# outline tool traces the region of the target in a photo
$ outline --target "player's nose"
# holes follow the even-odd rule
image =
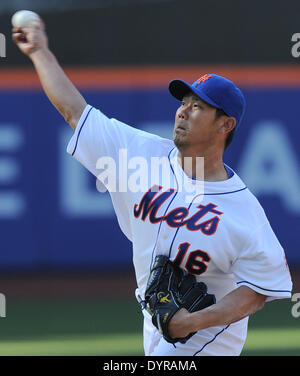
[[[182,106],[178,109],[177,114],[178,118],[187,120],[189,115],[189,110],[188,106]]]

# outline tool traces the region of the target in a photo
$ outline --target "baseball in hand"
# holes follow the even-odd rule
[[[33,26],[33,21],[37,21],[40,19],[39,15],[34,12],[27,10],[21,10],[19,11],[18,11],[13,15],[11,20],[13,27],[28,27]]]

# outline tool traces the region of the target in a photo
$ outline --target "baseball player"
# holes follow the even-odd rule
[[[245,100],[241,91],[229,80],[215,74],[204,74],[192,84],[176,79],[169,84],[169,91],[179,101],[174,124],[173,141],[136,129],[118,120],[109,118],[98,109],[89,105],[66,76],[48,47],[44,26],[41,21],[36,28],[13,28],[13,39],[21,50],[32,60],[45,92],[53,104],[73,129],[74,133],[67,147],[67,151],[99,179],[99,160],[110,157],[120,169],[120,150],[126,150],[128,160],[140,157],[150,163],[153,157],[166,159],[170,179],[166,184],[160,174],[144,185],[143,190],[121,189],[127,182],[122,180],[122,174],[117,175],[116,189],[103,178],[102,182],[109,190],[121,230],[132,243],[134,264],[137,284],[136,297],[143,304],[148,279],[156,256],[165,255],[176,265],[206,285],[209,293],[215,296],[215,304],[196,312],[191,312],[181,307],[169,322],[168,329],[169,337],[182,338],[193,332],[193,336],[185,342],[169,343],[153,323],[150,313],[144,308],[144,355],[162,356],[240,355],[246,338],[248,317],[264,306],[267,301],[291,297],[292,284],[283,249],[276,237],[260,204],[237,174],[228,166],[224,164],[222,158],[225,147],[229,145],[234,131],[240,124],[245,111]],[[203,179],[198,179],[197,157],[204,157]],[[169,300],[167,295],[161,301]]]

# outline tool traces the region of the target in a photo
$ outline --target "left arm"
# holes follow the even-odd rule
[[[240,320],[245,317],[250,315],[263,308],[265,302],[266,296],[258,293],[246,286],[241,286],[228,294],[217,303],[202,310],[190,313],[184,308],[179,310],[170,321],[169,326],[169,333],[172,338],[180,338],[184,337],[190,333],[213,326],[226,325]]]

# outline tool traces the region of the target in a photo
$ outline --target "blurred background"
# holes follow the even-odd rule
[[[142,316],[134,297],[135,281],[130,243],[119,229],[109,195],[97,191],[95,178],[65,152],[72,131],[45,96],[29,59],[21,53],[11,40],[11,16],[16,10],[27,9],[39,13],[45,22],[51,49],[68,75],[90,104],[102,110],[105,114],[147,131],[171,138],[174,115],[178,104],[168,93],[168,82],[175,77],[192,82],[205,73],[221,74],[234,81],[244,92],[247,102],[246,116],[224,158],[225,162],[237,171],[262,204],[274,230],[284,248],[294,282],[294,293],[300,292],[300,242],[298,233],[300,222],[300,60],[297,43],[300,38],[300,1],[291,0],[287,3],[277,0],[243,2],[236,0],[202,2],[198,0],[23,0],[0,0],[0,32],[6,37],[5,52],[0,59],[0,199],[0,292],[6,296],[6,317],[0,317],[0,355],[142,355]],[[300,318],[291,300],[269,302],[264,309],[250,318],[249,333],[243,355],[300,355]]]

